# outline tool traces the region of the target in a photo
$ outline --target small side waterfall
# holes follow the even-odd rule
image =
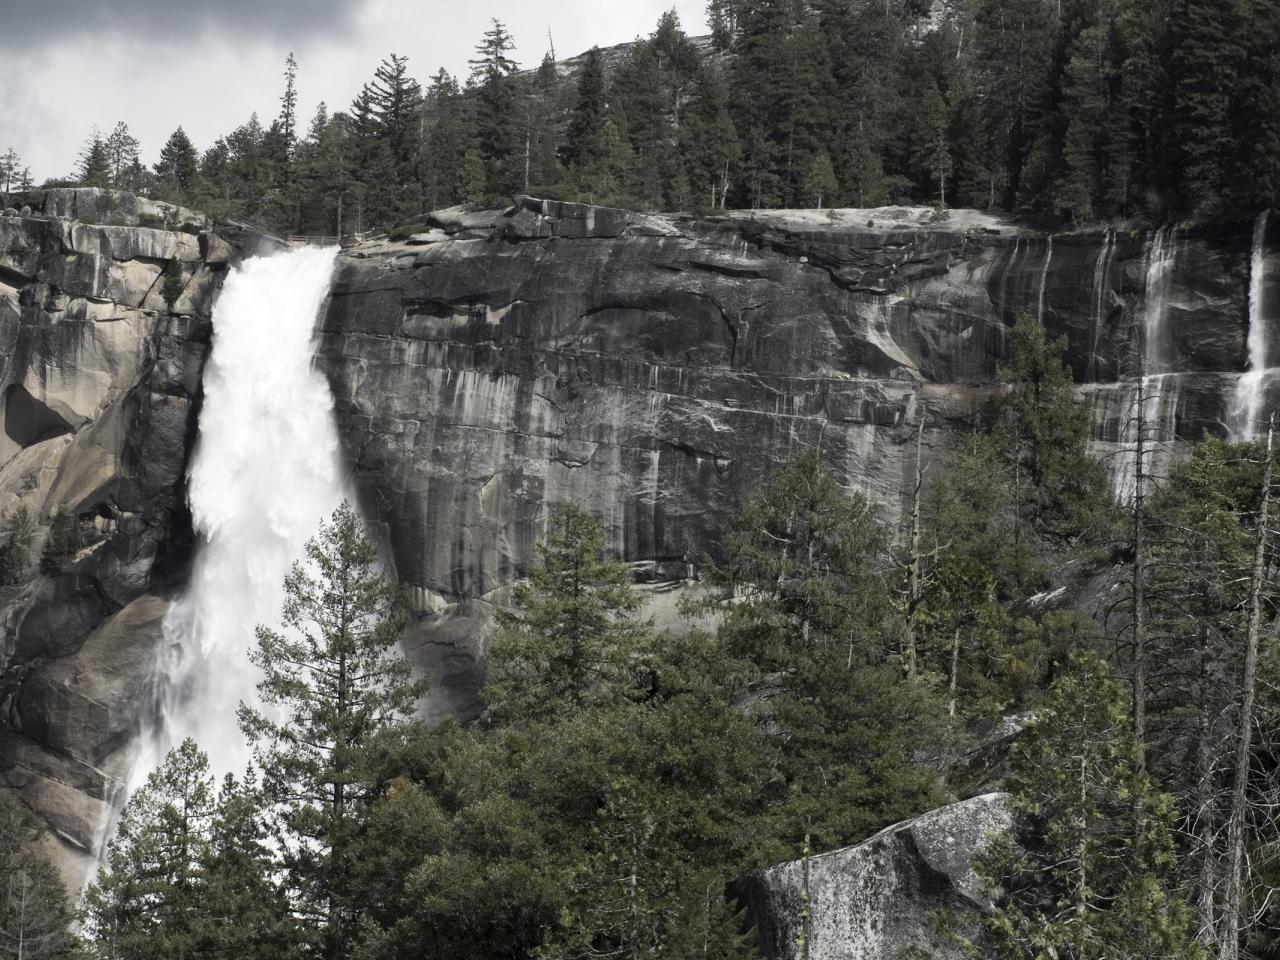
[[[1265,209],[1256,219],[1252,239],[1248,300],[1248,328],[1247,341],[1249,368],[1237,381],[1229,414],[1229,432],[1232,440],[1239,442],[1247,441],[1258,434],[1266,385],[1273,370],[1270,366],[1268,334],[1264,312],[1265,244],[1270,211]]]
[[[283,599],[282,579],[324,517],[332,512],[346,493],[331,395],[327,382],[313,366],[313,338],[317,314],[328,292],[336,250],[307,248],[248,261],[229,275],[214,311],[212,348],[205,374],[198,440],[190,471],[190,504],[200,542],[187,592],[171,609],[165,623],[166,646],[156,666],[155,720],[142,741],[129,786],[137,787],[173,744],[190,735],[207,752],[216,775],[243,771],[251,756],[236,723],[238,702],[256,703],[257,669],[248,661],[257,623],[277,624]]]
[[[1021,245],[1021,237],[1015,237],[1015,244],[1012,252],[1001,273],[998,289],[997,319],[1000,323],[1004,323],[1007,307],[1009,276],[1016,265],[1022,250]]]
[[[1043,327],[1046,299],[1047,284],[1054,251],[1054,236],[1049,234],[1046,244],[1046,251],[1039,282],[1037,308],[1037,323]]]
[[[1168,300],[1176,261],[1177,246],[1173,226],[1156,230],[1150,242],[1146,259],[1144,303],[1141,321],[1142,375],[1158,375],[1168,371],[1170,352],[1167,348],[1165,326]]]
[[[1109,268],[1115,249],[1115,232],[1108,228],[1096,263],[1093,278],[1093,312],[1089,359],[1087,369],[1087,379],[1091,382],[1096,381],[1098,370],[1097,358],[1104,325],[1106,319],[1107,293],[1109,289]]]
[[[1182,375],[1169,369],[1171,351],[1167,349],[1166,325],[1168,302],[1176,267],[1177,247],[1174,228],[1170,226],[1155,231],[1148,244],[1145,262],[1144,299],[1138,323],[1139,383],[1107,389],[1102,404],[1101,440],[1112,447],[1110,472],[1114,494],[1123,504],[1132,502],[1136,493],[1138,434],[1142,428],[1145,449],[1143,467],[1149,472],[1163,445],[1175,439]]]

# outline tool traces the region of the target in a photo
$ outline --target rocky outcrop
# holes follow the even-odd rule
[[[1013,819],[1007,795],[996,792],[944,807],[902,824],[892,826],[859,845],[757,871],[736,885],[735,893],[746,907],[748,921],[754,926],[762,954],[769,960],[901,960],[912,947],[937,960],[974,956],[961,946],[962,942],[980,948],[978,917],[992,906],[989,888],[975,870],[975,860],[993,838],[1009,830]],[[810,924],[807,953],[801,951],[806,866]],[[945,915],[946,937],[939,923]]]
[[[1031,314],[1068,342],[1070,362],[1096,412],[1096,443],[1122,476],[1137,346],[1147,322],[1150,231],[1047,235],[999,218],[964,211],[940,221],[920,210],[763,213],[700,221],[526,199],[504,212],[447,211],[420,218],[404,240],[363,243],[343,255],[323,325],[319,359],[331,379],[346,447],[368,514],[384,524],[400,577],[417,588],[421,613],[413,644],[434,674],[441,708],[474,710],[475,669],[489,609],[524,571],[553,506],[575,498],[604,518],[614,546],[651,585],[681,584],[717,549],[717,532],[740,498],[780,463],[804,449],[818,447],[846,483],[869,494],[890,521],[900,512],[910,468],[912,424],[924,416],[929,458],[945,459],[957,435],[970,428],[995,386],[1009,328],[1019,314]],[[1249,225],[1172,234],[1173,267],[1159,316],[1167,367],[1159,422],[1168,437],[1187,440],[1223,431],[1227,398],[1246,360]]]
[[[242,228],[216,229],[191,216],[180,231],[78,221],[59,214],[98,209],[103,191],[48,191],[43,214],[0,216],[0,537],[12,530],[21,511],[31,518],[32,536],[26,566],[0,594],[0,789],[14,790],[58,839],[62,863],[77,880],[118,786],[156,652],[160,648],[168,593],[184,579],[191,540],[184,490],[185,466],[195,427],[212,307],[223,275],[233,262],[267,242]],[[55,570],[38,563],[55,518],[73,516],[82,547]],[[174,259],[181,266],[183,292],[171,308],[161,296],[161,270]],[[112,198],[111,209],[131,213],[134,224],[152,202]]]

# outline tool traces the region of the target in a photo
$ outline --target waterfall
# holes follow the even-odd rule
[[[1038,294],[1037,323],[1043,328],[1046,297],[1047,284],[1053,256],[1054,246],[1054,238],[1051,234],[1047,240],[1045,257],[1040,277]]]
[[[1156,375],[1166,372],[1169,361],[1165,341],[1165,324],[1169,294],[1173,278],[1177,249],[1172,226],[1155,231],[1147,249],[1144,303],[1142,318],[1142,375]]]
[[[1097,379],[1097,356],[1102,334],[1102,330],[1106,317],[1107,298],[1110,262],[1115,250],[1115,233],[1108,228],[1095,267],[1093,278],[1093,318],[1087,374],[1087,379],[1091,382]]]
[[[1137,448],[1139,423],[1145,423],[1145,436],[1143,464],[1144,472],[1149,475],[1159,467],[1167,446],[1176,436],[1181,388],[1181,377],[1177,374],[1159,374],[1142,377],[1144,409],[1138,410],[1139,392],[1138,384],[1111,390],[1103,408],[1103,439],[1115,444],[1110,467],[1112,491],[1121,504],[1132,504],[1135,499],[1138,473]],[[1117,424],[1113,440],[1105,436],[1107,424]]]
[[[1175,271],[1177,248],[1172,226],[1155,231],[1148,244],[1145,263],[1144,301],[1140,318],[1140,368],[1137,372],[1138,383],[1114,391],[1103,409],[1104,431],[1115,436],[1103,438],[1115,445],[1111,462],[1112,491],[1121,503],[1131,503],[1136,493],[1138,430],[1145,422],[1145,453],[1143,467],[1149,473],[1162,446],[1175,439],[1181,386],[1180,374],[1168,371],[1169,360],[1165,348],[1165,329],[1169,296]],[[1138,410],[1139,382],[1144,388],[1144,409]],[[1118,429],[1109,430],[1109,424],[1118,424]]]
[[[1256,219],[1253,231],[1248,294],[1248,328],[1247,341],[1249,368],[1237,381],[1229,415],[1229,432],[1232,439],[1238,442],[1247,441],[1257,434],[1268,375],[1272,371],[1269,367],[1267,327],[1264,314],[1265,244],[1270,210],[1264,210]]]
[[[130,776],[130,788],[139,785],[172,745],[190,735],[207,752],[215,775],[243,771],[251,755],[236,722],[237,706],[242,700],[256,705],[257,670],[248,660],[257,623],[278,624],[284,595],[282,580],[323,518],[334,510],[346,493],[331,395],[324,377],[313,367],[313,338],[317,315],[329,288],[336,250],[306,248],[246,262],[228,276],[214,311],[212,348],[205,372],[198,438],[190,470],[189,499],[199,543],[190,582],[164,623],[165,644],[155,672],[155,716]]]

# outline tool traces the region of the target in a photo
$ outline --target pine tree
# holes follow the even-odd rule
[[[733,176],[741,152],[736,129],[730,116],[727,90],[718,69],[705,66],[694,83],[680,133],[682,154],[686,159],[695,204],[701,206],[705,200],[706,209],[723,208],[727,203]]]
[[[204,861],[207,854],[215,803],[214,784],[206,756],[189,738],[172,751],[127,802],[106,853],[106,865],[84,895],[89,928],[100,955],[121,960],[142,960],[199,955],[207,932]]]
[[[1178,888],[1171,802],[1147,777],[1135,773],[1127,697],[1102,660],[1089,654],[1075,655],[1016,750],[1012,792],[1016,818],[1014,836],[994,844],[982,868],[1002,892],[997,910],[984,924],[996,957],[1006,960],[1053,956],[1082,960],[1114,956],[1151,960],[1199,960],[1204,956],[1195,940],[1193,917]],[[1135,829],[1134,810],[1138,810],[1140,829]]]
[[[276,860],[263,814],[268,805],[252,769],[240,779],[228,774],[220,787],[209,830],[208,842],[201,864],[203,876],[202,903],[208,919],[199,956],[221,960],[272,960],[288,954],[297,938],[285,893],[275,883]]]
[[[11,145],[0,157],[0,184],[3,184],[3,192],[7,193],[13,190],[15,182],[19,179],[22,167],[21,161],[16,151]]]
[[[1000,380],[1012,385],[1012,390],[998,399],[995,406],[999,423],[995,435],[1013,482],[1019,518],[1027,523],[1014,531],[1015,538],[1034,536],[1053,541],[1071,540],[1099,527],[1109,506],[1109,496],[1100,465],[1089,456],[1087,449],[1091,413],[1074,399],[1072,374],[1063,362],[1067,347],[1064,339],[1049,341],[1041,324],[1024,315],[1011,331],[1011,359],[999,369]]]
[[[509,194],[520,188],[525,140],[519,121],[519,81],[516,76],[517,64],[509,57],[515,43],[504,25],[495,19],[476,48],[476,56],[468,62],[471,68],[470,85],[474,90],[477,145],[484,169],[486,190],[493,195]]]
[[[118,189],[128,188],[130,175],[139,162],[140,143],[131,133],[127,125],[121,121],[116,124],[111,133],[105,140],[105,144],[108,161],[110,185]]]
[[[372,107],[381,136],[387,143],[398,175],[403,176],[405,171],[412,170],[416,163],[418,116],[422,98],[420,85],[408,73],[408,58],[393,53],[379,65],[370,88]]]
[[[1180,159],[1180,191],[1183,210],[1208,209],[1221,199],[1228,178],[1226,162],[1233,145],[1230,118],[1232,96],[1239,79],[1238,66],[1243,56],[1232,25],[1238,23],[1240,3],[1228,3],[1231,14],[1224,14],[1223,4],[1214,0],[1178,0],[1172,21],[1175,33],[1171,65],[1176,113],[1177,141]]]
[[[0,794],[0,954],[26,960],[70,959],[79,955],[76,941],[71,931],[72,918],[66,889],[53,865],[36,851],[39,833],[27,812],[12,795]]]
[[[1012,206],[1023,192],[1023,172],[1046,110],[1050,76],[1050,56],[1053,26],[1050,4],[1040,0],[980,0],[976,13],[978,57],[982,72],[980,83],[983,95],[984,121],[1004,160],[1007,186],[1004,201]]]
[[[738,26],[738,14],[739,0],[708,0],[707,9],[707,18],[710,26],[713,45],[714,49],[723,54],[732,48]]]
[[[162,273],[163,278],[161,294],[171,313],[174,307],[185,291],[186,281],[180,262],[175,258],[169,260]]]
[[[170,137],[161,151],[159,160],[155,166],[155,173],[166,186],[174,200],[184,201],[189,199],[196,186],[199,167],[199,159],[195,148],[183,128],[179,127]]]
[[[485,699],[496,717],[508,722],[569,715],[592,705],[618,702],[633,692],[634,679],[629,668],[632,654],[642,638],[644,627],[635,615],[640,605],[625,564],[604,556],[605,540],[601,524],[576,504],[569,504],[554,522],[554,533],[537,548],[537,562],[527,581],[516,588],[512,611],[498,612],[499,631],[488,651],[489,680]]]
[[[79,160],[78,182],[84,186],[106,187],[110,184],[111,165],[106,143],[102,138],[96,127],[81,152]]]
[[[599,47],[594,47],[588,54],[578,78],[577,100],[572,113],[564,149],[565,160],[569,167],[585,172],[607,160],[609,148],[607,139],[608,115],[609,109],[603,60]]]
[[[727,654],[750,665],[749,688],[757,690],[766,676],[783,687],[763,702],[756,716],[771,725],[779,737],[769,827],[761,833],[765,856],[783,857],[809,831],[821,849],[859,840],[880,827],[929,807],[939,796],[935,772],[915,760],[924,742],[937,743],[946,725],[945,712],[926,685],[907,681],[895,657],[900,634],[892,615],[881,565],[886,535],[865,498],[842,489],[815,454],[808,453],[783,466],[767,483],[747,496],[730,523],[722,545],[725,561],[708,572],[709,580],[734,598],[724,609],[717,635]]]
[[[297,133],[297,91],[296,84],[298,65],[291,51],[287,56],[284,75],[286,83],[281,99],[281,108],[278,120],[284,152],[281,160],[287,176],[288,169],[294,158],[298,138]]]
[[[462,91],[457,81],[442,68],[432,79],[423,104],[424,138],[420,175],[427,207],[432,210],[454,205],[468,198],[464,183],[463,168],[469,142]]]
[[[280,631],[260,625],[251,659],[264,673],[258,689],[265,707],[261,710],[242,704],[238,716],[264,774],[264,792],[275,809],[275,826],[282,843],[282,861],[300,919],[321,956],[345,957],[356,934],[361,905],[351,899],[350,884],[353,868],[350,845],[372,795],[366,753],[374,736],[410,715],[426,688],[426,680],[415,680],[409,663],[396,649],[406,618],[398,592],[379,569],[377,549],[352,506],[343,503],[306,546],[306,561],[296,563],[285,581],[286,598]]]

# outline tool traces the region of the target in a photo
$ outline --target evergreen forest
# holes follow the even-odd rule
[[[349,105],[321,105],[311,118],[298,115],[302,66],[288,57],[278,102],[210,144],[194,144],[181,126],[169,137],[153,167],[139,162],[141,145],[123,122],[91,132],[69,183],[117,187],[288,234],[339,236],[389,228],[403,218],[458,204],[504,204],[517,193],[644,209],[703,213],[726,208],[871,207],[908,204],[1007,210],[1068,226],[1114,219],[1230,218],[1280,201],[1280,6],[1266,0],[711,0],[709,37],[689,38],[673,12],[664,15],[648,38],[557,64],[550,51],[539,65],[516,63],[512,34],[496,20],[480,39],[464,78],[389,53]],[[0,157],[0,184],[13,191],[34,186],[13,150]]]
[[[260,707],[240,706],[240,727],[255,749],[256,768],[217,782],[198,743],[181,742],[130,799],[82,906],[83,940],[66,933],[65,892],[39,857],[0,845],[0,946],[31,941],[19,955],[141,960],[176,957],[543,958],[757,957],[732,884],[751,869],[857,842],[883,827],[980,790],[993,774],[1011,790],[1015,827],[989,845],[978,869],[998,893],[996,910],[974,927],[940,915],[936,943],[980,940],[995,958],[1276,958],[1280,842],[1273,813],[1278,780],[1276,623],[1273,440],[1236,445],[1208,439],[1165,477],[1138,470],[1136,502],[1117,505],[1101,464],[1087,454],[1088,409],[1075,402],[1060,343],[1027,318],[1016,325],[1004,385],[944,476],[920,457],[914,504],[900,527],[887,525],[869,501],[843,487],[816,452],[789,461],[741,502],[678,629],[658,630],[646,617],[629,569],[610,555],[601,521],[571,504],[559,511],[490,643],[482,716],[430,726],[413,717],[431,679],[417,676],[397,648],[408,610],[357,513],[345,505],[323,527],[289,577],[280,622],[257,630]]]

